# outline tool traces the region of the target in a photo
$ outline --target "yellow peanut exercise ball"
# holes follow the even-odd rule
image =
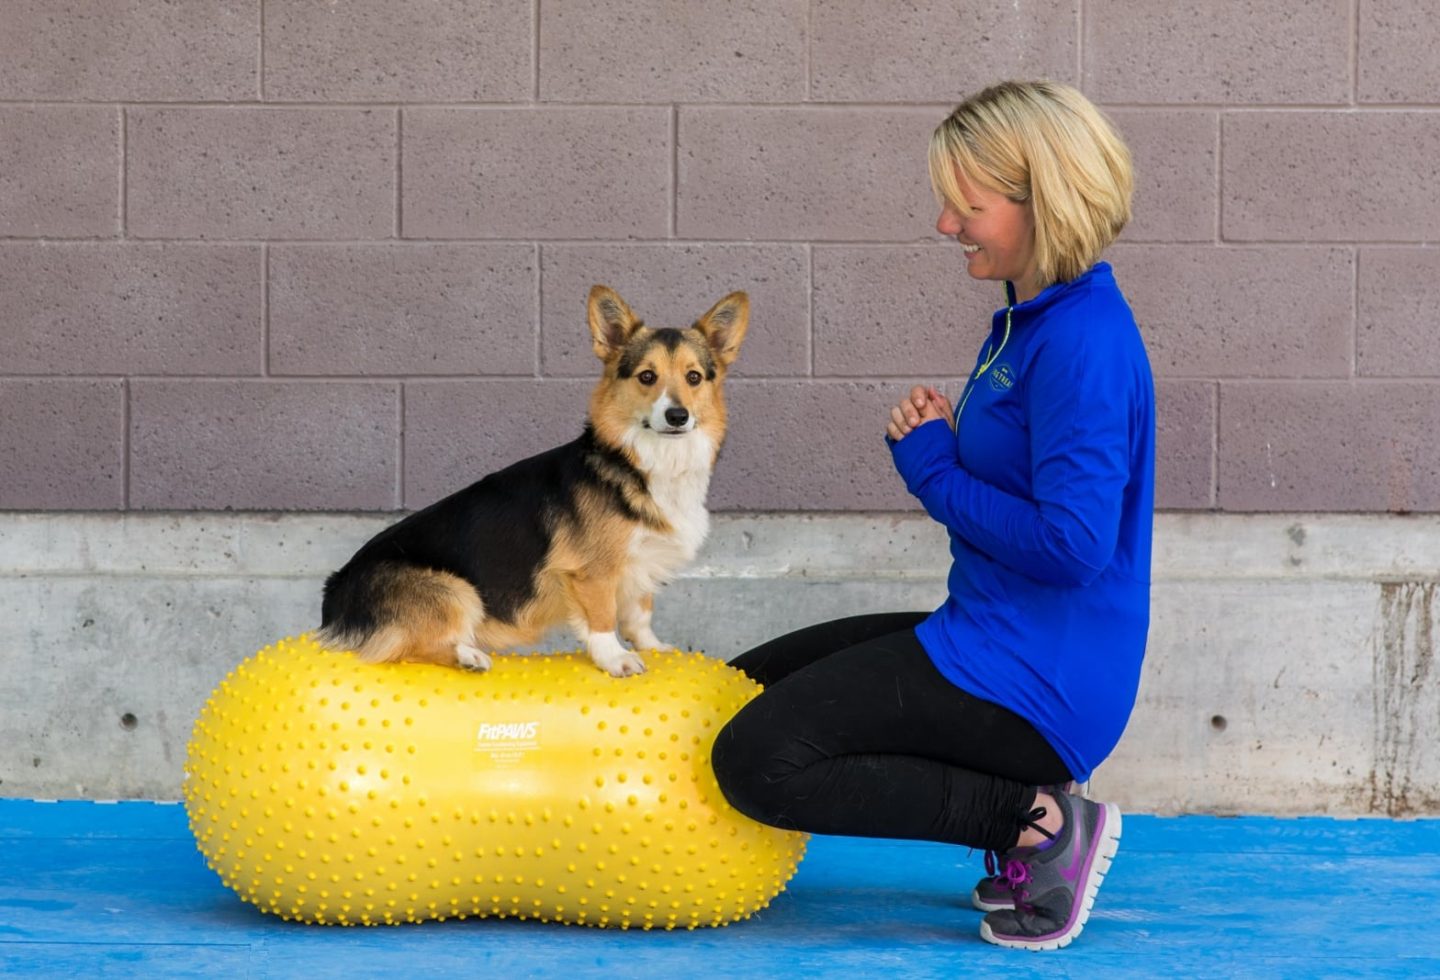
[[[726,925],[763,908],[784,888],[804,854],[807,835],[764,826],[734,810],[721,794],[709,761],[716,732],[761,689],[741,672],[703,654],[650,653],[644,675],[617,680],[582,655],[500,656],[485,675],[436,665],[365,665],[351,654],[326,651],[307,636],[275,643],[240,664],[212,693],[195,724],[185,767],[184,799],[192,832],[207,863],[243,900],[286,919],[322,924],[367,925],[490,916],[642,929]]]

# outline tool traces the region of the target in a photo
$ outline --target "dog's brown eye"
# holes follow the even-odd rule
[[[657,380],[657,376],[655,372],[650,370],[642,370],[636,377],[642,385],[649,386],[654,384]]]
[[[687,373],[686,378],[687,382],[692,386],[698,386],[701,382],[703,380],[701,374],[697,371],[693,370]]]

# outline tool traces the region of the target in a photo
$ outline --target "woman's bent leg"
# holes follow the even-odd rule
[[[814,833],[940,841],[999,851],[1012,846],[1038,785],[1063,781],[1070,776],[1053,749],[1030,724],[1012,712],[957,689],[937,671],[910,629],[869,639],[796,670],[747,704],[717,736],[712,760],[723,792],[735,807],[760,822]]]
[[[793,673],[830,654],[889,634],[912,629],[930,614],[921,612],[894,612],[859,615],[825,622],[802,628],[764,643],[730,661],[731,665],[741,670],[754,680],[768,687]]]

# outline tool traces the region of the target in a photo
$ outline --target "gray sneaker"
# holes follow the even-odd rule
[[[986,876],[980,879],[973,888],[970,898],[973,907],[983,913],[1014,908],[1014,893],[1009,881],[1004,875],[1003,856],[997,856],[994,852],[986,851],[985,858]]]
[[[1002,870],[1014,893],[1014,908],[990,911],[980,925],[982,939],[1001,946],[1038,950],[1058,949],[1069,944],[1083,929],[1100,886],[1117,851],[1122,827],[1121,811],[1113,804],[1100,804],[1066,794],[1056,794],[1055,799],[1065,822],[1053,845],[1043,851],[1017,847],[1006,853]]]
[[[980,879],[973,888],[970,898],[973,907],[983,913],[1014,908],[1014,892],[1004,872],[1003,858],[987,851],[985,855],[986,876]],[[1043,787],[1043,791],[1053,795],[1064,793],[1083,796],[1086,785],[1070,782]]]

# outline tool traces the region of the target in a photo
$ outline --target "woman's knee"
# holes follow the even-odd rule
[[[764,724],[762,714],[743,710],[719,731],[712,749],[712,766],[721,791],[731,806],[752,819],[781,827],[779,812],[784,806],[784,780],[795,768],[785,762],[781,750],[782,741],[772,727]]]

